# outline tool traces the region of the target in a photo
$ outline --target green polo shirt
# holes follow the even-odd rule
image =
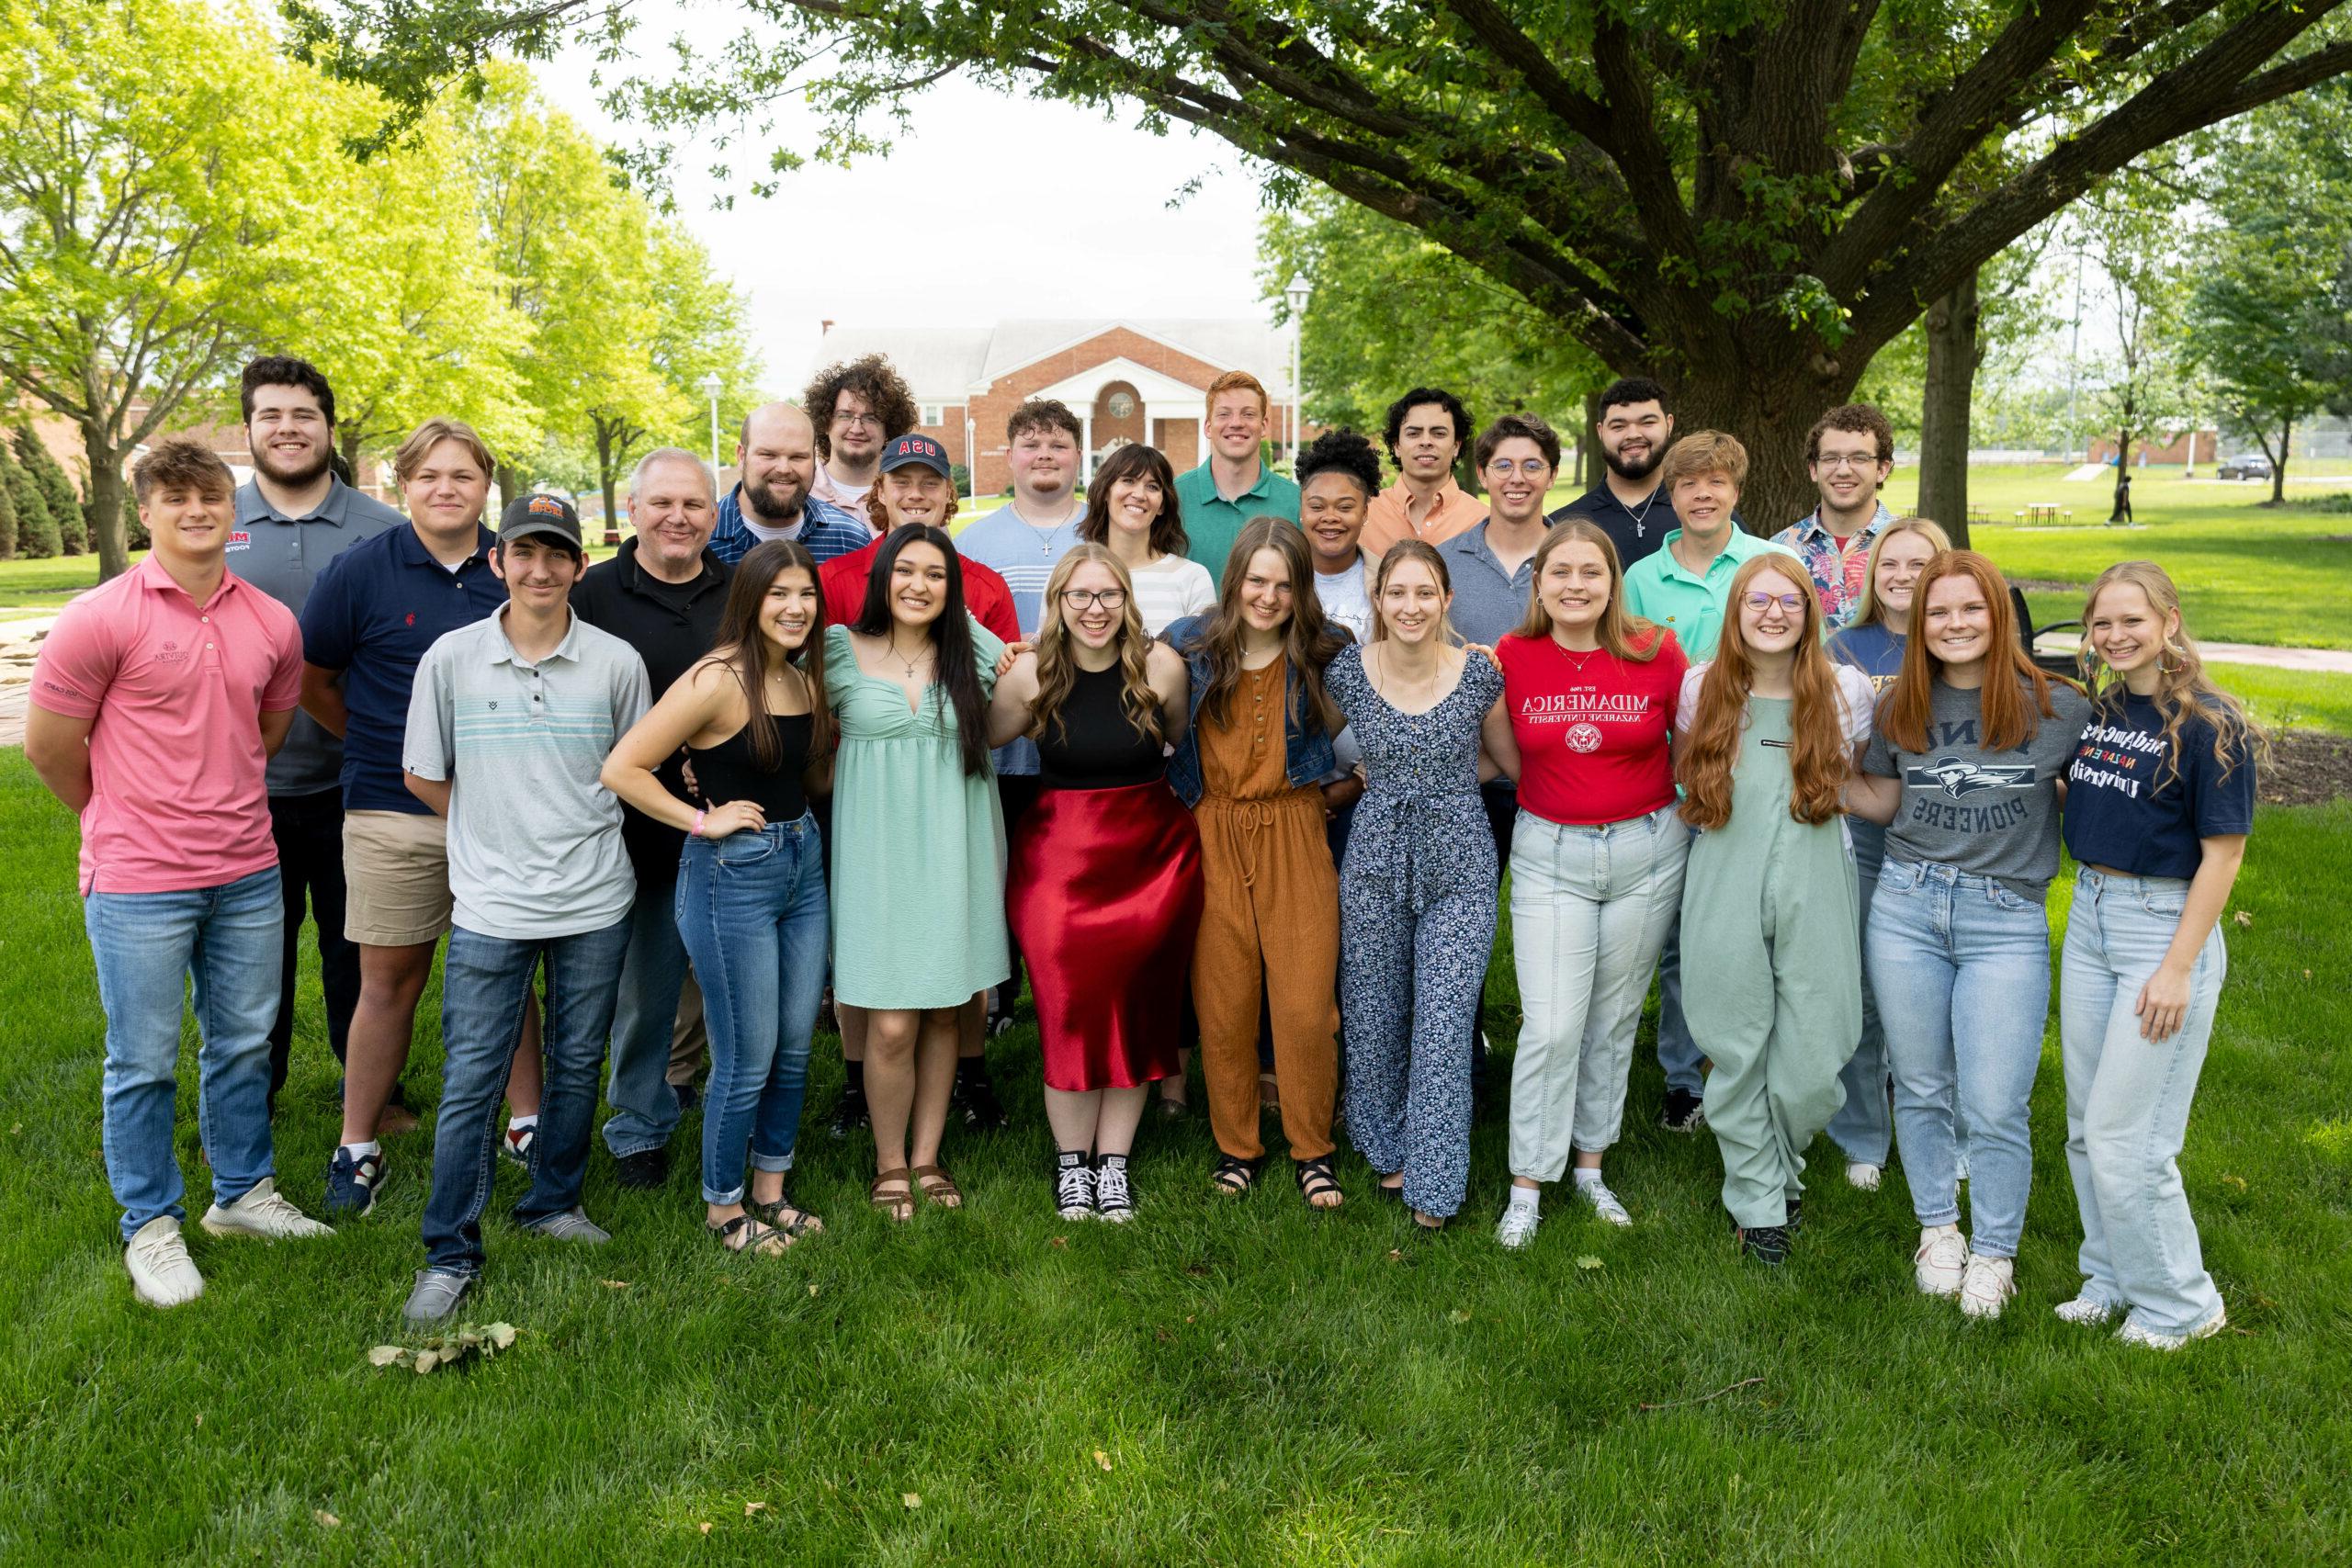
[[[1627,611],[1672,630],[1687,658],[1694,663],[1712,658],[1720,637],[1732,581],[1742,562],[1760,554],[1790,556],[1804,570],[1802,558],[1787,547],[1750,534],[1735,525],[1727,546],[1708,567],[1703,578],[1690,573],[1674,556],[1672,547],[1684,532],[1679,528],[1668,532],[1659,548],[1625,570],[1624,586]]]
[[[1300,486],[1261,463],[1258,481],[1244,494],[1228,500],[1218,493],[1207,462],[1177,477],[1175,486],[1188,543],[1187,556],[1207,569],[1214,582],[1221,588],[1224,565],[1243,525],[1261,514],[1277,516],[1297,525],[1300,513]]]

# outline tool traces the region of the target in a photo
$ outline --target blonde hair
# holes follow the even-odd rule
[[[2187,632],[2177,586],[2161,567],[2152,561],[2135,560],[2110,565],[2094,582],[2085,601],[2083,657],[2092,692],[2094,716],[2109,719],[2119,715],[2126,689],[2122,677],[2105,665],[2090,644],[2088,626],[2101,592],[2111,586],[2127,585],[2139,588],[2159,618],[2171,617],[2180,629],[2166,637],[2158,653],[2159,682],[2154,701],[2164,724],[2167,772],[2157,779],[2155,787],[2178,775],[2181,733],[2192,717],[2202,716],[2215,728],[2213,755],[2225,778],[2242,762],[2267,752],[2267,737],[2233,696],[2218,687],[2206,671],[2199,650]]]
[[[1616,549],[1605,531],[1587,519],[1573,516],[1552,527],[1539,546],[1532,560],[1530,600],[1526,615],[1511,635],[1529,640],[1539,640],[1551,636],[1553,621],[1541,598],[1541,581],[1549,558],[1566,544],[1581,542],[1597,547],[1609,573],[1609,598],[1597,629],[1597,641],[1614,660],[1647,662],[1656,657],[1665,640],[1653,622],[1632,615],[1624,608],[1623,572]]]
[[[1657,470],[1659,487],[1671,498],[1673,488],[1680,479],[1717,472],[1726,477],[1736,491],[1743,488],[1749,470],[1749,460],[1745,446],[1733,434],[1704,429],[1679,438],[1669,447]]]
[[[1124,564],[1102,544],[1082,543],[1067,551],[1055,567],[1046,586],[1035,652],[1037,686],[1026,735],[1043,740],[1049,728],[1058,737],[1067,734],[1062,710],[1074,686],[1079,671],[1063,613],[1062,595],[1079,567],[1091,564],[1109,569],[1125,596],[1121,623],[1114,639],[1122,676],[1121,706],[1138,734],[1157,744],[1164,744],[1159,699],[1148,679],[1148,658],[1154,640],[1145,633],[1132,579]]]
[[[1436,548],[1419,539],[1408,539],[1391,547],[1377,560],[1371,593],[1373,615],[1367,641],[1384,641],[1390,636],[1380,603],[1395,569],[1405,562],[1417,562],[1428,570],[1442,596],[1451,599],[1452,589],[1449,570]],[[1442,613],[1438,630],[1441,645],[1458,645],[1462,640],[1446,615]]]
[[[1875,578],[1883,550],[1891,540],[1903,534],[1917,534],[1931,542],[1935,552],[1950,551],[1953,547],[1946,531],[1935,521],[1921,516],[1904,516],[1894,521],[1872,540],[1868,553],[1860,593],[1855,611],[1846,625],[1849,629],[1880,621],[1883,608],[1876,594]]]
[[[444,440],[455,440],[465,446],[486,477],[494,475],[497,464],[486,443],[469,424],[447,416],[435,416],[423,421],[402,442],[392,459],[396,482],[405,485],[422,468],[431,450]]]

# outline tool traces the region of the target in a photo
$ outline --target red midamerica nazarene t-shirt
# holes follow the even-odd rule
[[[1626,820],[1653,811],[1676,798],[1669,739],[1677,699],[1688,660],[1671,631],[1660,628],[1653,634],[1664,640],[1649,661],[1616,658],[1602,649],[1581,654],[1563,650],[1551,637],[1503,637],[1496,647],[1505,677],[1505,702],[1523,763],[1518,795],[1524,809],[1555,824],[1591,825]]]

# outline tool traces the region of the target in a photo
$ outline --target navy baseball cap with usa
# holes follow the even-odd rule
[[[927,466],[944,477],[952,477],[951,464],[943,447],[933,438],[918,434],[908,434],[898,438],[888,446],[880,461],[879,471],[884,473],[912,465]]]

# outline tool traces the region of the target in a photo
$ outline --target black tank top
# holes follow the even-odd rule
[[[696,782],[705,801],[713,807],[739,799],[759,804],[771,826],[797,820],[808,809],[802,784],[813,735],[812,715],[777,716],[774,719],[781,750],[779,766],[773,772],[759,767],[752,747],[749,726],[708,750],[688,748]]]
[[[1136,729],[1122,705],[1124,672],[1115,666],[1102,671],[1078,671],[1073,686],[1061,709],[1059,725],[1049,727],[1039,741],[1041,787],[1059,789],[1100,789],[1130,786],[1163,777],[1166,763],[1160,745]]]

